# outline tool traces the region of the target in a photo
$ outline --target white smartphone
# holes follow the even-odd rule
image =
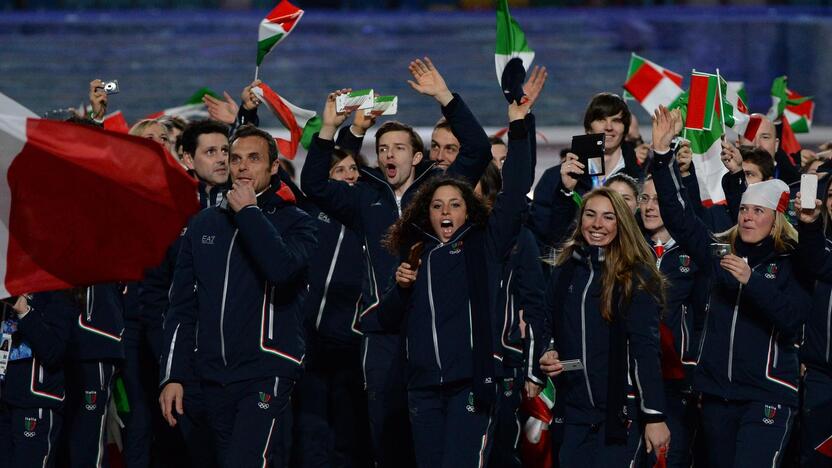
[[[801,197],[801,209],[815,209],[815,202],[817,195],[818,179],[817,174],[803,174],[801,177],[800,187]]]
[[[563,371],[583,370],[583,365],[580,359],[569,360],[561,361],[560,363],[563,367]]]

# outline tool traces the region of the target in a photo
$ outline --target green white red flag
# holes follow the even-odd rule
[[[287,37],[292,31],[305,12],[286,0],[282,0],[275,8],[271,10],[261,22],[259,27],[256,64],[259,67],[265,57],[276,45]]]
[[[768,113],[768,117],[774,121],[785,117],[794,133],[808,133],[811,128],[815,106],[813,98],[804,96],[788,88],[786,76],[776,77],[773,82],[771,90],[772,106]]]
[[[726,127],[730,128],[738,135],[743,135],[749,122],[750,118],[747,96],[743,82],[731,81],[726,82],[725,94],[723,98],[723,103]]]
[[[515,19],[510,16],[507,0],[499,0],[497,5],[496,16],[497,27],[495,53],[495,62],[497,79],[500,83],[507,63],[513,58],[519,58],[522,62],[524,68],[528,71],[534,59],[535,53],[529,46],[524,33]]]
[[[659,106],[672,107],[675,101],[683,95],[684,91],[681,86],[684,77],[655,63],[633,53],[629,62],[627,77],[623,86],[625,90],[624,99],[633,99],[640,103],[651,116]]]
[[[720,159],[721,139],[725,132],[724,110],[722,100],[728,85],[717,75],[693,71],[691,77],[684,133],[684,137],[690,140],[693,159],[703,205],[723,204],[726,202],[721,183],[722,177],[727,170]]]
[[[183,105],[156,112],[145,117],[145,119],[154,119],[166,116],[171,117],[178,117],[188,121],[208,119],[210,116],[206,107],[202,100],[205,95],[209,95],[221,99],[217,93],[208,88],[204,87],[196,91]]]
[[[140,280],[146,269],[160,264],[171,242],[176,239],[189,217],[200,209],[196,197],[196,183],[163,147],[152,141],[95,127],[5,114],[0,106],[0,256],[0,298],[31,292],[62,289],[104,282]]]
[[[322,121],[315,111],[300,108],[294,105],[279,95],[266,84],[262,84],[252,89],[261,101],[265,102],[277,118],[290,133],[290,140],[275,138],[281,155],[289,159],[295,159],[299,144],[307,150],[311,143],[313,135],[319,131],[322,125]]]

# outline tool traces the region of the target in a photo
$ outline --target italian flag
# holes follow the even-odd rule
[[[673,104],[685,92],[681,87],[683,78],[682,76],[638,55],[632,52],[628,70],[627,77],[623,86],[625,90],[624,99],[635,99],[651,116],[660,104],[670,108]]]
[[[0,297],[115,281],[140,280],[146,269],[159,264],[169,246],[177,237],[190,216],[198,211],[199,206],[195,196],[196,184],[162,146],[149,140],[89,126],[5,114],[0,106],[0,227]]]
[[[554,467],[552,440],[549,427],[553,420],[552,411],[555,401],[556,391],[551,379],[547,378],[545,387],[537,397],[533,399],[524,398],[521,405],[523,412],[529,415],[524,425],[520,443],[520,451],[523,465],[544,468],[550,468]]]
[[[805,97],[787,87],[787,80],[786,76],[776,77],[773,82],[771,90],[772,106],[768,113],[768,117],[774,121],[786,117],[792,129],[796,133],[808,133],[811,127],[815,105],[812,97]]]
[[[209,115],[206,107],[202,100],[205,95],[210,95],[219,99],[222,99],[217,93],[208,88],[204,87],[196,91],[183,105],[162,110],[146,116],[145,119],[154,119],[166,116],[183,118],[184,120],[189,121],[208,119]]]
[[[732,129],[738,135],[743,135],[749,123],[750,118],[746,91],[743,82],[731,81],[726,81],[726,89],[725,98],[723,103],[726,126]]]
[[[291,140],[276,138],[277,145],[281,154],[288,159],[294,159],[296,155],[298,146],[302,145],[305,149],[309,148],[313,135],[319,131],[322,125],[322,121],[315,111],[308,110],[297,107],[279,95],[264,83],[252,89],[261,101],[265,102],[285,128],[289,129]]]
[[[298,8],[286,0],[282,0],[260,23],[258,35],[257,58],[256,64],[259,67],[265,57],[275,46],[289,35],[303,15],[305,11]]]
[[[721,147],[721,139],[724,134],[723,99],[727,85],[719,76],[694,71],[691,76],[690,86],[685,124],[684,135],[691,143],[691,148],[703,205],[708,206],[727,203],[721,185],[722,177],[727,171],[720,159]]]
[[[535,54],[529,46],[526,40],[525,35],[517,22],[510,16],[507,0],[499,0],[496,13],[497,27],[495,54],[495,64],[498,83],[500,83],[502,78],[503,72],[508,62],[513,58],[519,58],[522,62],[524,68],[528,71],[533,61]]]

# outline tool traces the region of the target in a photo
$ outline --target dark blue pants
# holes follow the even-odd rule
[[[482,467],[488,459],[497,408],[475,408],[474,403],[471,382],[465,382],[421,389],[409,389],[408,394],[409,408],[416,459],[419,468],[437,468]]]
[[[121,371],[130,407],[129,415],[124,420],[125,426],[123,432],[123,458],[127,468],[148,468],[150,461],[152,415],[145,384],[142,379],[142,363],[152,358],[143,345],[143,334],[141,324],[134,320],[125,320],[125,327],[123,335],[125,358]]]
[[[226,385],[203,382],[202,389],[220,466],[224,468],[266,466],[270,463],[278,426],[283,423],[282,414],[288,406],[294,382],[287,378],[270,378],[237,382]]]
[[[488,468],[522,468],[519,450],[519,443],[521,435],[521,423],[519,409],[522,402],[525,379],[522,369],[518,368],[505,368],[507,376],[503,378],[499,389],[499,397],[498,410],[496,415],[492,449],[488,463]]]
[[[699,422],[698,395],[691,392],[682,392],[683,382],[671,381],[665,381],[666,411],[667,418],[666,423],[671,433],[671,439],[670,448],[667,454],[667,468],[687,468],[691,467],[693,444]]]
[[[368,408],[373,452],[379,468],[407,468],[415,465],[410,424],[408,417],[408,400],[405,379],[405,362],[402,341],[398,335],[366,333],[362,345],[362,361],[367,392]]]
[[[0,468],[10,468],[51,467],[55,466],[55,455],[54,450],[61,427],[63,417],[58,411],[46,408],[19,408],[0,403]]]
[[[727,401],[717,398],[704,396],[702,404],[703,435],[707,453],[707,460],[709,468],[735,468],[774,467],[780,466],[784,449],[786,445],[795,415],[795,409],[784,405],[752,401]]]
[[[832,468],[832,459],[817,452],[815,448],[829,438],[832,434],[832,377],[829,373],[812,367],[808,367],[804,379],[803,405],[801,415],[800,467],[805,468]]]
[[[71,467],[104,467],[109,466],[106,443],[106,424],[108,404],[111,394],[113,377],[115,372],[115,363],[103,361],[82,361],[77,363],[77,375],[80,379],[73,383],[73,388],[67,390],[72,392],[71,402],[73,409],[68,415],[68,438],[70,462]]]
[[[619,467],[624,468],[644,466],[646,462],[643,439],[643,433],[639,425],[635,422],[630,423],[627,443],[615,444],[607,444],[605,438],[605,423],[591,425],[585,424],[571,424],[567,422],[562,426],[563,438],[559,450],[558,459],[560,468],[612,468]]]
[[[201,385],[196,382],[189,382],[184,384],[183,415],[177,417],[177,425],[181,432],[188,455],[191,467],[200,467],[213,468],[219,466],[209,422],[209,415]]]
[[[294,392],[294,401],[296,409],[296,438],[292,466],[307,468],[353,468],[373,466],[370,449],[366,394],[363,385],[359,347],[332,349],[317,344],[313,350],[308,346],[308,359],[306,369]]]

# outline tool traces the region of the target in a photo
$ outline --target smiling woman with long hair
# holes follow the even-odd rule
[[[659,355],[659,321],[664,292],[664,283],[648,246],[623,197],[609,188],[603,187],[586,194],[578,214],[577,225],[557,259],[547,291],[546,312],[549,318],[552,347],[540,360],[542,370],[553,378],[564,408],[563,442],[559,455],[561,467],[601,467],[630,466],[643,453],[642,434],[648,451],[660,450],[668,446],[670,435],[664,421],[664,402]],[[579,367],[564,368],[563,361],[579,361]]]
[[[495,329],[492,325],[503,258],[508,254],[520,229],[522,214],[526,207],[525,197],[532,179],[528,133],[524,121],[530,104],[509,106],[510,127],[508,156],[503,171],[503,185],[491,212],[467,181],[448,175],[437,176],[422,187],[396,224],[392,226],[386,239],[386,246],[404,259],[395,274],[396,284],[384,297],[378,309],[379,321],[389,330],[401,330],[405,338],[408,382],[408,402],[417,462],[420,467],[482,466],[488,457],[497,399],[497,379],[501,356],[497,353]]]

